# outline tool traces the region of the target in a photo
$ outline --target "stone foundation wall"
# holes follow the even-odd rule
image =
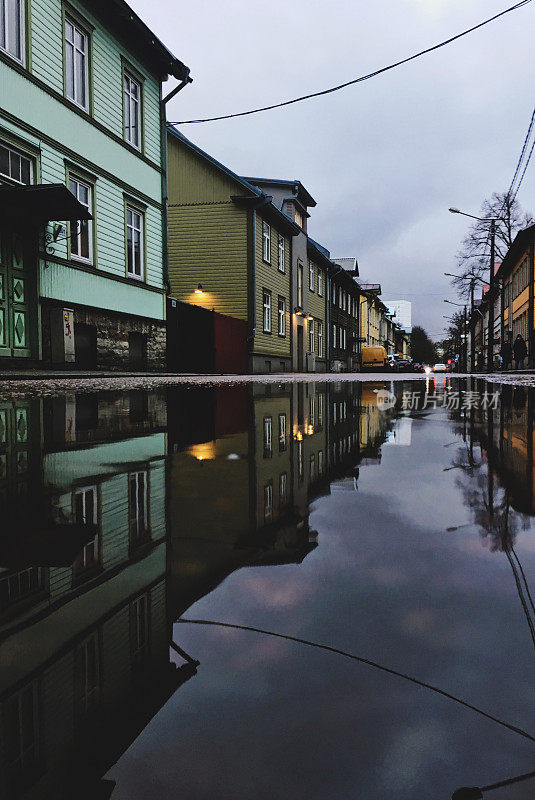
[[[77,325],[91,326],[96,332],[96,369],[127,371],[144,368],[148,371],[164,371],[166,367],[166,323],[162,321],[146,319],[108,311],[74,306],[75,339]],[[42,303],[42,335],[43,347],[42,364],[58,367],[52,363],[51,348],[51,327],[50,316],[52,309],[59,307],[55,304]],[[133,367],[130,360],[129,333],[143,334],[146,338],[146,367]],[[75,369],[84,367],[78,364],[71,366]]]

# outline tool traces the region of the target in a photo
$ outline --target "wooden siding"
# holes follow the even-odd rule
[[[319,358],[323,361],[326,357],[326,277],[325,272],[320,266],[309,260],[314,266],[314,292],[309,289],[309,273],[307,271],[304,277],[306,278],[305,289],[307,296],[307,304],[308,313],[314,317],[315,324],[314,337],[314,351],[317,358],[319,353],[318,344],[318,330],[317,321],[320,320],[323,324],[323,356]],[[322,270],[323,282],[322,296],[318,296],[318,271]],[[308,351],[308,340],[305,347]]]
[[[272,499],[272,514],[271,521],[275,521],[287,514],[292,507],[292,466],[291,462],[292,432],[291,398],[287,396],[277,396],[269,398],[256,398],[254,405],[256,481],[257,486],[256,495],[257,504],[256,511],[256,521],[259,528],[270,521],[265,519],[264,510],[264,487],[271,482],[273,488]],[[264,452],[264,420],[267,416],[272,418],[272,454],[268,457]],[[280,451],[279,446],[279,417],[282,413],[286,416],[286,449]],[[284,472],[287,476],[287,496],[286,505],[281,508],[279,495],[280,477]]]
[[[281,273],[278,268],[278,239],[279,233],[275,227],[271,225],[271,264],[266,263],[263,259],[262,237],[263,223],[261,216],[257,213],[256,218],[255,240],[256,250],[256,332],[254,344],[254,353],[285,357],[290,357],[292,317],[290,284],[291,276],[291,244],[289,239],[285,236],[285,273]],[[271,334],[263,332],[263,289],[271,291],[272,327]],[[278,335],[278,299],[279,295],[285,298],[286,304],[286,334],[283,338]]]
[[[245,188],[222,171],[191,150],[173,135],[168,135],[168,195],[170,204],[198,204],[227,203],[233,195],[246,196],[247,192]]]
[[[243,320],[248,320],[247,277],[248,251],[247,244],[247,212],[239,208],[232,202],[218,204],[169,206],[169,275],[171,287],[171,297]],[[203,294],[195,294],[195,290],[200,282],[205,290]]]
[[[73,0],[69,3],[89,24],[94,29],[90,32],[92,53],[91,72],[93,92],[93,117],[119,137],[123,139],[123,106],[122,57],[126,59],[143,79],[143,111],[144,143],[146,156],[160,164],[161,146],[160,137],[159,96],[160,91],[158,78],[147,72],[147,68],[134,58],[83,4]],[[31,0],[31,72],[57,92],[64,94],[63,73],[63,45],[62,0]]]

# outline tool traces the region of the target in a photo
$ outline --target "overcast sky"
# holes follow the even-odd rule
[[[442,298],[456,299],[443,271],[455,271],[455,254],[469,221],[446,212],[451,204],[476,214],[486,196],[509,187],[533,109],[535,68],[533,53],[535,3],[513,12],[463,39],[396,70],[335,94],[246,118],[180,127],[183,133],[239,174],[300,179],[318,203],[309,221],[309,234],[329,249],[332,256],[358,256],[361,276],[382,283],[383,298],[413,300],[413,324],[422,324],[435,339],[441,334],[448,309]],[[133,8],[190,69],[194,81],[169,104],[170,121],[236,112],[320,90],[372,71],[458,33],[513,4],[513,0],[333,0],[273,0],[269,3],[240,0],[197,0],[196,4],[169,0],[129,0]],[[535,213],[535,157],[518,198],[525,208]]]

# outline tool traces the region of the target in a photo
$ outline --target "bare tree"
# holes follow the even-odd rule
[[[460,296],[467,298],[469,294],[471,279],[475,276],[482,278],[488,275],[490,264],[490,226],[488,222],[476,220],[463,240],[457,256],[457,265],[461,277],[452,279],[452,283],[457,289]],[[518,231],[533,224],[535,220],[531,214],[524,211],[519,202],[508,194],[494,192],[490,199],[485,200],[481,207],[481,215],[484,219],[497,218],[495,242],[496,250],[496,261],[503,260],[509,249]]]

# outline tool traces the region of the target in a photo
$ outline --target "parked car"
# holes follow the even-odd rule
[[[361,367],[363,371],[378,369],[384,370],[388,369],[388,356],[385,348],[381,346],[370,346],[368,347],[363,347],[361,353]]]
[[[419,363],[415,362],[417,363],[413,363],[413,371],[417,373],[423,373],[425,372],[425,368],[423,364]]]
[[[396,371],[403,372],[409,372],[413,371],[413,364],[411,359],[398,359],[395,367]]]
[[[432,371],[436,373],[443,373],[447,372],[446,364],[442,363],[438,363],[436,364],[435,364]]]

